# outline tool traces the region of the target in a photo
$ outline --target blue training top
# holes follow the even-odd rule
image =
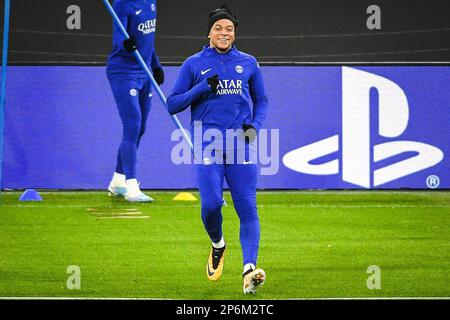
[[[265,90],[262,75],[258,63],[253,56],[239,51],[233,46],[227,53],[221,54],[215,48],[211,48],[207,44],[202,51],[188,58],[183,64],[175,84],[167,101],[169,112],[173,114],[180,112],[191,106],[191,125],[196,121],[202,121],[202,126],[204,130],[211,128],[220,129],[224,134],[226,129],[239,129],[244,124],[252,124],[258,131],[262,126],[268,110],[268,100]],[[217,74],[220,81],[217,92],[213,93],[206,79]]]
[[[138,50],[150,70],[161,66],[158,58],[155,52],[154,46],[156,27],[156,19],[157,15],[156,0],[115,0],[113,8],[127,31],[130,37],[134,36]],[[131,72],[144,72],[137,61],[132,54],[126,51],[123,46],[123,42],[125,38],[118,27],[113,22],[113,48],[107,62],[108,68],[116,71]]]

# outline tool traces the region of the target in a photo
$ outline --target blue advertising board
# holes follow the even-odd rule
[[[450,188],[450,162],[448,158],[450,142],[450,66],[366,66],[362,67],[306,66],[286,67],[262,67],[270,107],[265,126],[267,132],[260,133],[260,143],[268,139],[270,148],[258,154],[260,174],[257,187],[267,189],[439,189]],[[33,188],[68,189],[105,189],[112,175],[122,130],[120,121],[106,76],[104,67],[79,67],[57,66],[35,67],[9,67],[5,113],[5,142],[2,187],[14,189]],[[138,174],[142,188],[173,189],[196,188],[194,165],[174,163],[172,151],[178,143],[171,138],[175,127],[155,94],[147,131],[141,142],[138,158]],[[169,93],[177,74],[178,67],[166,67],[166,82],[162,88],[163,92]],[[190,113],[186,111],[178,116],[185,127],[189,128]]]

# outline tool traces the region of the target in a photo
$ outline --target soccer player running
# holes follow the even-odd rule
[[[252,152],[256,133],[262,126],[267,112],[268,102],[259,65],[254,57],[248,54],[238,51],[233,44],[235,40],[235,30],[238,25],[238,19],[226,6],[210,12],[208,30],[209,45],[204,46],[202,51],[188,58],[183,64],[171,94],[167,101],[170,114],[176,114],[191,106],[191,125],[195,126],[201,120],[202,132],[212,129],[219,130],[225,138],[227,129],[239,130],[249,139],[243,144],[246,158]],[[243,256],[243,293],[254,293],[264,283],[266,276],[264,271],[256,266],[260,237],[260,226],[257,212],[256,197],[257,168],[256,161],[239,160],[235,162],[239,148],[215,150],[211,153],[219,156],[223,161],[214,162],[204,154],[209,143],[196,141],[194,136],[195,149],[201,143],[202,164],[196,164],[196,170],[201,199],[201,213],[204,226],[212,242],[212,246],[206,268],[207,276],[210,280],[218,280],[222,274],[226,245],[222,232],[222,215],[223,183],[226,178],[240,222],[240,239]],[[195,151],[196,157],[200,157]]]
[[[151,108],[152,92],[151,83],[146,74],[132,54],[134,50],[138,49],[146,64],[152,70],[155,80],[160,86],[164,81],[164,73],[154,47],[157,14],[156,5],[156,0],[115,0],[113,7],[130,37],[126,40],[118,28],[114,23],[113,34],[113,48],[107,62],[107,75],[117,106],[123,127],[123,136],[118,152],[115,172],[108,188],[109,192],[114,195],[124,196],[129,202],[150,202],[154,200],[142,192],[138,184],[136,171],[137,161],[137,151],[142,137],[146,129],[146,124],[149,112]]]

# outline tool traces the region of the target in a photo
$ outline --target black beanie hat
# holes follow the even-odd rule
[[[238,18],[232,12],[228,7],[228,5],[224,4],[219,8],[212,11],[209,14],[208,35],[209,35],[211,29],[215,22],[222,19],[226,19],[230,20],[234,24],[235,28],[238,26],[239,22]]]

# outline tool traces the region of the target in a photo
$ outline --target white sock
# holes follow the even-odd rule
[[[121,173],[114,172],[113,177],[111,183],[114,185],[124,185],[126,180],[126,178],[124,174],[119,174]]]
[[[222,248],[225,246],[225,242],[223,236],[222,237],[220,241],[216,243],[212,242],[212,246],[217,249]]]
[[[127,191],[131,193],[140,192],[139,183],[138,185],[137,179],[127,179],[126,181]]]
[[[243,270],[244,275],[249,269],[255,270],[255,265],[254,265],[250,263],[246,264],[244,267],[244,272]]]

